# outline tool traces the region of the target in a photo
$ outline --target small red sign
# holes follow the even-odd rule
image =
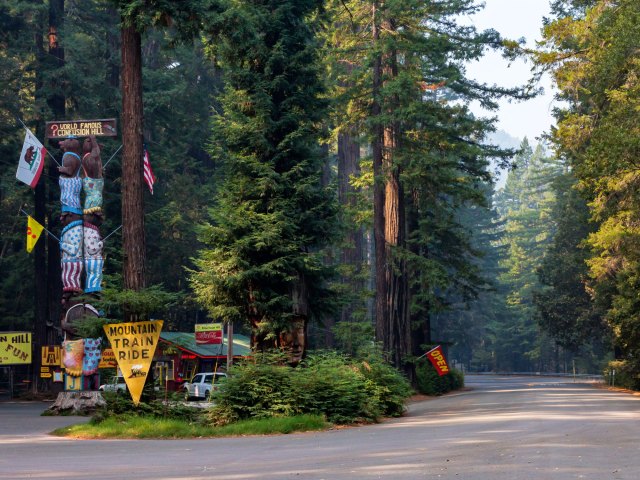
[[[441,346],[438,346],[426,353],[427,357],[431,362],[440,376],[449,373],[449,367],[443,354]]]
[[[223,334],[222,325],[219,323],[213,323],[209,324],[196,324],[195,329],[195,338],[196,344],[221,344],[223,341]]]

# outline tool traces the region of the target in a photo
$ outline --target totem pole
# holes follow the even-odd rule
[[[99,228],[103,222],[102,199],[102,193],[104,185],[104,180],[102,172],[102,162],[100,154],[101,148],[93,134],[84,140],[82,162],[83,176],[82,180],[85,197],[84,208],[84,263],[86,274],[85,293],[96,295],[101,291],[102,271],[104,265],[103,250],[103,243]]]
[[[88,317],[99,317],[98,311],[91,304],[72,298],[82,293],[89,294],[96,298],[101,289],[103,262],[103,243],[99,229],[103,221],[102,202],[102,193],[104,184],[100,147],[94,135],[90,135],[81,146],[77,138],[69,137],[59,143],[64,152],[60,173],[61,223],[63,227],[61,235],[61,244],[63,295],[62,299],[63,313],[61,325],[66,337],[63,343],[63,361],[66,371],[65,390],[96,390],[99,384],[98,366],[101,355],[101,339],[77,338],[77,324]],[[83,270],[85,274],[85,288],[80,287]],[[84,207],[81,203],[81,194],[84,190]]]
[[[62,159],[62,166],[58,168],[60,175],[59,180],[61,208],[61,215],[60,219],[62,227],[60,249],[61,247],[61,259],[63,291],[62,304],[64,311],[70,307],[69,302],[72,296],[82,292],[80,281],[83,266],[82,255],[82,241],[83,237],[82,220],[82,210],[80,200],[80,194],[82,187],[82,180],[80,176],[81,162],[80,151],[80,144],[78,138],[68,138],[60,142],[60,147],[64,152]]]

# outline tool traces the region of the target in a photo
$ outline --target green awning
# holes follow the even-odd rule
[[[201,358],[227,358],[228,344],[226,336],[223,339],[223,343],[215,345],[209,344],[196,344],[194,332],[187,333],[185,332],[161,332],[159,340],[163,341],[184,351],[195,355]],[[233,334],[233,357],[240,357],[248,356],[250,353],[250,339],[244,335]]]

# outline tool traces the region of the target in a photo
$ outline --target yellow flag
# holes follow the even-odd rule
[[[44,228],[40,223],[30,216],[28,216],[27,237],[26,246],[26,250],[30,253],[33,249],[39,238]]]
[[[163,323],[161,319],[151,321],[145,321],[111,324],[105,324],[103,328],[114,352],[118,366],[121,371],[133,400],[134,404],[138,406],[142,392],[159,339]]]

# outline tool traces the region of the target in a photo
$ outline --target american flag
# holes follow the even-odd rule
[[[153,194],[153,186],[156,179],[151,168],[149,160],[149,155],[145,145],[143,153],[144,173],[144,179],[148,186],[150,190],[151,194]]]

